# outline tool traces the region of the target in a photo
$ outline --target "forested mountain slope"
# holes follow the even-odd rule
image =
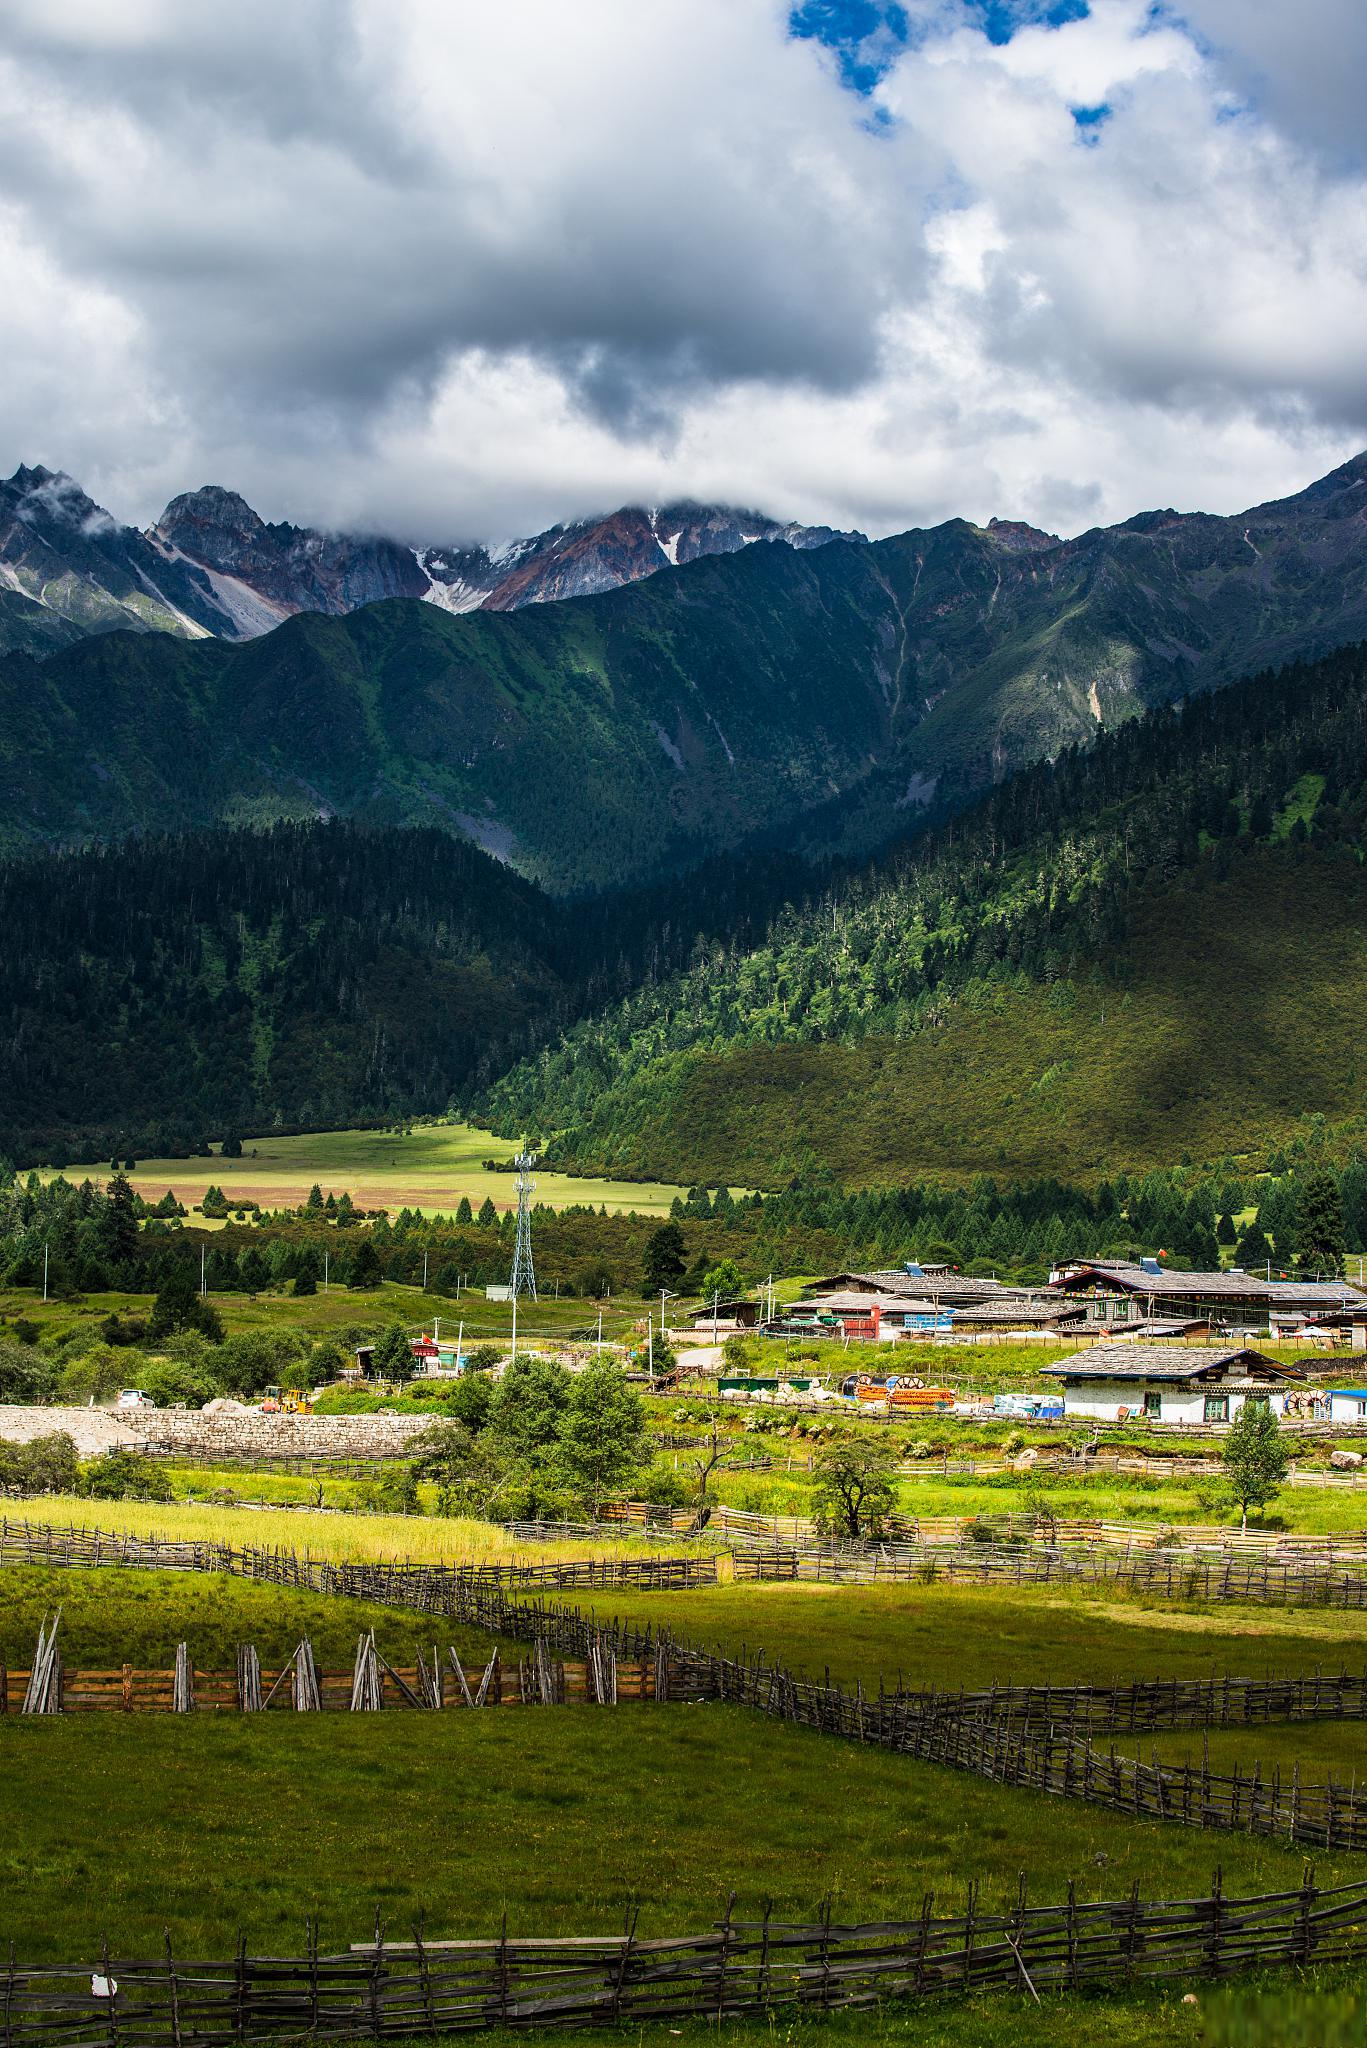
[[[1324,1115],[1360,1132],[1367,1073],[1367,655],[1360,648],[1151,713],[1052,765],[1020,774],[971,812],[778,919],[759,947],[701,946],[688,973],[652,982],[508,1076],[483,1106],[509,1125],[559,1129],[558,1163],[699,1180],[773,1181],[816,1161],[850,1184],[889,1183],[948,1167],[1070,1173],[1259,1150],[1283,1140],[1306,1115]]]
[[[559,904],[475,847],[432,829],[372,831],[340,822],[160,835],[0,867],[0,1156],[23,1164],[149,1152],[183,1155],[224,1132],[369,1124],[443,1108],[452,1095],[468,1095],[578,1016],[686,963],[696,933],[761,934],[777,907],[803,885],[796,863],[774,856],[708,864],[690,874],[688,920],[682,924],[672,887]]]
[[[0,844],[68,842],[125,830],[335,813],[381,824],[425,822],[463,833],[554,889],[617,886],[755,839],[858,851],[886,842],[927,810],[946,813],[1014,769],[1171,699],[1266,663],[1343,644],[1367,633],[1367,456],[1305,492],[1231,520],[1159,512],[1064,543],[1009,524],[980,529],[960,521],[867,546],[836,542],[803,552],[764,542],[599,596],[451,617],[427,603],[394,599],[336,619],[303,614],[244,646],[115,633],[36,661],[18,653],[0,662]]]
[[[375,1119],[441,1103],[454,1082],[469,1078],[492,1046],[516,1044],[530,1018],[550,1016],[563,991],[550,907],[539,892],[476,850],[434,831],[368,835],[343,827],[279,826],[268,832],[218,832],[179,842],[151,837],[121,847],[37,860],[0,869],[0,1154],[24,1162],[164,1147],[183,1153],[212,1133]]]

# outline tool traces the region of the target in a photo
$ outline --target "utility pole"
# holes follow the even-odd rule
[[[428,1251],[424,1248],[423,1259],[423,1268],[422,1285],[423,1291],[425,1294],[427,1290],[428,1272]]]
[[[653,1310],[648,1309],[647,1316],[648,1362],[648,1375],[652,1385],[654,1380],[653,1345]]]
[[[44,1250],[43,1279],[43,1300],[46,1304],[48,1298],[48,1277],[49,1255],[50,1248],[49,1244],[45,1243]]]
[[[328,1291],[329,1257],[329,1252],[325,1248],[324,1257],[324,1294],[326,1295]]]
[[[511,1351],[511,1362],[515,1362],[517,1354],[517,1295],[515,1291],[512,1296],[512,1328]]]

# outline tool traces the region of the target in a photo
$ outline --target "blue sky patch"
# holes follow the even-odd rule
[[[795,38],[817,40],[837,56],[843,82],[856,93],[869,95],[903,49],[916,38],[916,30],[899,0],[801,0],[789,13],[790,32]],[[1088,0],[960,0],[964,24],[979,28],[993,44],[1004,45],[1024,26],[1060,26],[1089,15]]]

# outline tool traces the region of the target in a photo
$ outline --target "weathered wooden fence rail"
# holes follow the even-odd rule
[[[443,1598],[464,1584],[581,1589],[624,1587],[672,1590],[717,1583],[717,1557],[704,1552],[681,1557],[603,1557],[547,1563],[472,1565],[388,1563],[338,1563],[283,1549],[168,1539],[0,1518],[0,1563],[30,1563],[88,1567],[105,1566],[226,1573],[245,1578],[444,1612]]]
[[[816,1925],[726,1920],[692,1935],[640,1936],[633,1919],[620,1935],[462,1940],[376,1941],[325,1954],[312,1939],[304,1955],[256,1957],[240,1942],[231,1957],[179,1963],[169,1950],[150,1961],[102,1953],[70,1966],[22,1968],[11,1955],[3,1976],[5,2048],[212,2048],[277,2039],[426,2038],[498,2028],[558,2028],[703,2020],[717,2023],[747,2014],[868,2008],[973,1990],[1033,1993],[1149,1981],[1176,1982],[1217,1978],[1271,1965],[1345,1962],[1367,1955],[1367,1884],[1321,1890],[1308,1878],[1298,1890],[1250,1897],[1225,1894],[1218,1873],[1208,1897],[1148,1902],[1137,1891],[1111,1901],[1030,1904],[1023,1884],[1009,1911],[985,1911],[974,1888],[961,1914],[940,1918],[929,1895],[917,1919],[841,1927],[826,1914]]]
[[[1075,1711],[1057,1718],[1046,1708],[990,1712],[979,1700],[956,1712],[952,1696],[880,1690],[876,1695],[803,1679],[762,1658],[739,1659],[681,1646],[665,1632],[621,1622],[607,1623],[491,1572],[383,1564],[331,1564],[273,1552],[241,1552],[211,1544],[163,1547],[205,1556],[198,1569],[249,1570],[247,1575],[437,1615],[498,1638],[540,1645],[538,1656],[654,1664],[653,1696],[661,1700],[712,1699],[750,1708],[797,1726],[957,1768],[1003,1783],[1104,1805],[1141,1817],[1257,1833],[1332,1849],[1367,1849],[1367,1813],[1354,1785],[1301,1785],[1298,1769],[1286,1785],[1278,1772],[1211,1773],[1204,1755],[1200,1766],[1149,1764],[1099,1748]],[[77,1532],[86,1540],[82,1561],[121,1562],[117,1543],[99,1555],[91,1532]],[[713,1563],[696,1559],[609,1562],[653,1566]],[[159,1546],[144,1543],[151,1563]]]
[[[1018,1724],[1081,1727],[1112,1732],[1146,1732],[1323,1720],[1367,1720],[1367,1674],[1316,1674],[1262,1678],[1158,1679],[1108,1685],[1000,1685],[956,1692],[899,1690],[893,1697],[916,1702],[918,1712]]]
[[[586,1661],[556,1659],[535,1643],[529,1656],[504,1659],[496,1648],[483,1666],[466,1664],[452,1647],[412,1666],[392,1666],[365,1638],[354,1667],[318,1668],[307,1641],[279,1668],[265,1668],[252,1645],[240,1645],[234,1670],[196,1668],[184,1643],[172,1669],[145,1669],[128,1664],[106,1669],[67,1668],[57,1655],[46,1669],[36,1661],[30,1670],[0,1667],[0,1714],[167,1713],[281,1711],[439,1710],[516,1705],[622,1704],[648,1701],[656,1695],[654,1661],[619,1662],[607,1640]]]
[[[1053,1544],[971,1542],[957,1545],[891,1544],[873,1549],[844,1549],[763,1544],[734,1548],[734,1578],[745,1581],[880,1582],[1025,1585],[1063,1582],[1100,1583],[1165,1599],[1367,1609],[1367,1569],[1353,1570],[1316,1559],[1289,1560],[1170,1549],[1138,1548],[1126,1551]]]

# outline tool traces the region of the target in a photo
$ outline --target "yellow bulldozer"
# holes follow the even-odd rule
[[[278,1386],[269,1386],[265,1389],[261,1406],[264,1413],[308,1414],[312,1412],[312,1401],[304,1391],[297,1389],[282,1389]]]

